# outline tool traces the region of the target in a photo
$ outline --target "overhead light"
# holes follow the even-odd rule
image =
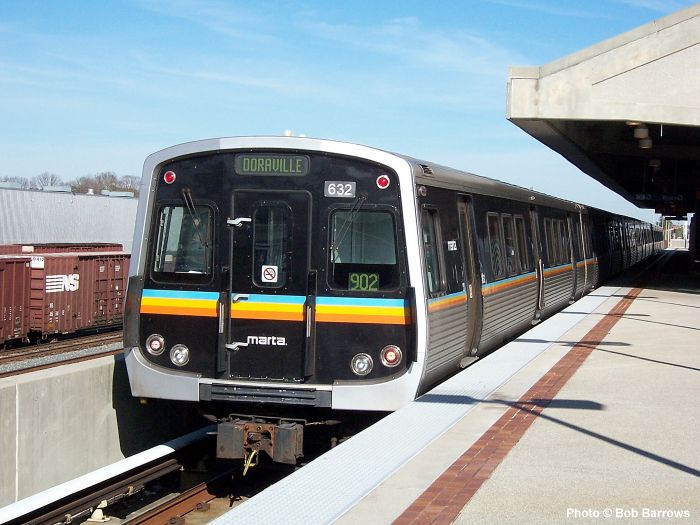
[[[642,124],[641,122],[637,121],[626,121],[626,124],[629,126],[638,126]]]
[[[651,149],[652,147],[652,140],[648,138],[643,139],[639,140],[639,147],[642,149]]]
[[[649,137],[649,131],[647,127],[643,125],[639,125],[641,126],[636,127],[633,132],[635,140],[636,139],[648,139]]]

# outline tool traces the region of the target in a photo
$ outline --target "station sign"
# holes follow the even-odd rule
[[[637,193],[635,196],[635,200],[642,201],[667,202],[681,202],[685,200],[684,195],[680,194],[659,194]]]

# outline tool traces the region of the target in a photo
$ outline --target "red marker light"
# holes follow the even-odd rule
[[[383,190],[388,188],[390,184],[390,178],[386,175],[381,175],[376,179],[376,183],[378,188]]]
[[[163,178],[164,182],[168,184],[172,184],[176,179],[176,174],[172,171],[168,171],[164,174]]]
[[[388,345],[382,349],[380,354],[381,360],[384,365],[388,367],[395,367],[401,362],[402,358],[402,352],[398,346],[392,345]]]

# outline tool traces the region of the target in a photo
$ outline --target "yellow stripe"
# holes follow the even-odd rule
[[[360,316],[404,316],[406,311],[404,307],[379,307],[357,306],[345,306],[317,305],[316,310],[317,314],[339,315]]]
[[[303,312],[303,305],[299,304],[268,303],[267,303],[231,303],[231,312],[290,312],[294,313]]]
[[[436,301],[428,305],[428,311],[432,312],[437,311],[458,305],[463,304],[467,302],[467,296],[459,296],[461,297],[452,298],[444,300]]]
[[[208,300],[184,299],[152,298],[145,297],[142,300],[142,305],[154,307],[186,308],[191,309],[203,309],[216,308],[216,301]]]

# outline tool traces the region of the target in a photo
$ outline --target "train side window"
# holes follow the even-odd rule
[[[487,217],[487,221],[489,237],[489,245],[491,257],[492,267],[495,279],[500,279],[505,277],[505,269],[503,251],[503,241],[501,228],[498,213],[488,213]]]
[[[546,245],[548,262],[550,266],[556,265],[558,261],[557,255],[555,251],[554,233],[553,226],[553,220],[549,218],[544,219]]]
[[[257,287],[266,288],[279,288],[285,286],[287,279],[290,255],[289,251],[291,231],[291,209],[285,204],[260,205],[254,212],[253,229],[253,267],[252,272],[254,283]],[[276,266],[277,279],[273,282],[263,282],[261,278],[263,273],[263,266]]]
[[[518,246],[519,250],[518,250],[520,262],[520,266],[522,273],[530,270],[529,248],[525,231],[525,224],[522,216],[515,216],[515,227]]]
[[[580,222],[575,219],[572,219],[574,227],[572,243],[573,248],[574,252],[574,259],[579,261],[582,257],[583,249],[581,229]]]
[[[568,226],[568,222],[563,220],[559,220],[561,236],[561,264],[567,264],[571,262],[571,248],[569,232]]]
[[[561,220],[554,219],[552,220],[553,228],[553,241],[555,253],[555,259],[557,264],[562,264],[564,261],[562,222]]]
[[[213,210],[207,206],[195,206],[189,209],[179,205],[172,205],[161,208],[159,215],[158,227],[153,271],[160,274],[178,274],[211,275],[212,271],[212,254]]]
[[[386,211],[353,211],[344,209],[333,212],[331,219],[330,258],[330,283],[333,287],[351,291],[375,292],[397,288],[401,282],[397,261],[395,223],[393,213]]]
[[[519,273],[518,248],[514,228],[513,219],[511,215],[503,214],[501,218],[503,229],[503,234],[505,250],[506,271],[509,276],[511,276]]]
[[[425,259],[425,263],[429,293],[432,295],[444,289],[444,279],[442,269],[440,262],[439,237],[439,223],[437,211],[432,209],[424,209],[422,215],[422,234]]]

